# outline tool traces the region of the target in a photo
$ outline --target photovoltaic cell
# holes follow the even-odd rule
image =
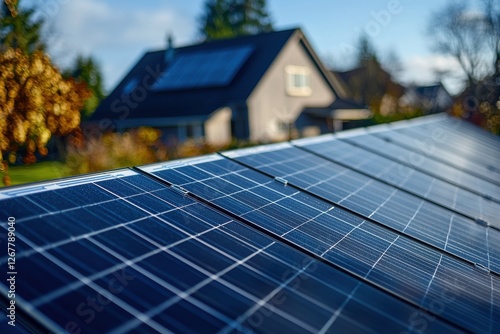
[[[246,46],[230,47],[223,49],[182,53],[176,56],[171,64],[153,87],[156,90],[173,90],[180,89],[224,86],[228,85],[249,57],[255,48],[247,44]]]
[[[169,182],[173,183],[223,209],[230,210],[239,216],[315,254],[397,294],[411,300],[421,306],[428,307],[439,292],[435,287],[446,285],[448,290],[459,291],[461,295],[467,293],[467,287],[478,279],[483,280],[484,273],[477,270],[470,264],[464,266],[469,270],[459,271],[464,274],[463,281],[457,282],[452,274],[462,263],[447,255],[426,247],[421,244],[311,196],[291,187],[287,187],[271,178],[263,178],[261,174],[221,158],[211,157],[206,162],[202,160],[182,166],[155,165],[143,169]],[[493,327],[500,326],[495,320],[483,316],[487,308],[494,313],[498,312],[499,305],[490,305],[491,287],[485,287],[480,296],[475,297],[478,303],[472,307],[463,301],[447,306],[442,315],[451,321],[471,330],[489,330],[480,322],[493,323]],[[283,160],[271,158],[264,153],[259,153],[250,158],[277,161]],[[232,183],[239,179],[245,179],[245,187],[240,186],[241,182]],[[283,166],[294,166],[292,162],[286,161]],[[238,160],[248,157],[238,155]],[[193,172],[194,167],[199,172]],[[196,173],[199,177],[193,178]]]
[[[281,149],[275,149],[254,155],[250,154],[236,157],[236,159],[262,170],[272,175],[281,177],[298,186],[326,199],[343,206],[392,228],[475,263],[483,265],[496,271],[500,270],[500,249],[497,242],[499,235],[498,231],[485,228],[474,221],[463,217],[454,212],[435,205],[415,196],[324,159],[290,146],[281,145]]]
[[[498,167],[500,165],[499,146],[498,139],[492,139],[490,135],[484,133],[485,131],[472,130],[465,122],[461,122],[446,120],[442,120],[444,121],[420,124],[395,129],[395,131],[414,138],[424,139],[435,138],[435,144],[452,152],[457,153],[471,161],[487,166],[487,168],[499,172]]]
[[[479,142],[484,145],[485,150],[489,148],[495,149],[500,148],[500,139],[495,135],[487,131],[485,131],[479,127],[468,122],[465,122],[459,119],[451,117],[443,117],[439,122],[421,123],[425,128],[429,128],[434,130],[437,128],[443,128],[447,131],[457,134],[461,135],[466,141],[470,143],[475,142]]]
[[[347,329],[371,332],[411,330],[410,319],[421,312],[417,308],[324,263],[320,262],[163,185],[131,171],[125,170],[96,179],[75,180],[39,186],[36,191],[39,196],[30,199],[38,210],[30,211],[16,222],[16,236],[27,246],[17,250],[16,300],[18,307],[24,309],[53,332],[80,331],[87,333],[156,332],[214,332],[219,331],[260,332],[285,331],[296,332],[316,332]],[[13,189],[0,192],[2,214],[23,196]],[[429,323],[430,330],[452,332],[457,330],[438,319]],[[68,198],[63,210],[54,210],[61,198]],[[2,272],[1,292],[6,293],[5,272]],[[0,257],[3,268],[8,258]]]
[[[7,216],[16,218],[16,303],[18,332],[86,332],[92,333],[159,332],[192,333],[315,332],[428,332],[445,333],[462,331],[496,333],[500,328],[500,236],[496,198],[499,183],[495,177],[500,163],[498,138],[467,124],[440,116],[432,116],[345,134],[341,139],[329,136],[229,152],[216,155],[0,190],[0,242],[7,240]],[[194,62],[202,54],[179,54],[176,76],[163,89],[225,85],[241,67],[253,48],[226,49],[234,57],[227,61],[226,54],[203,54],[215,64],[210,70]],[[0,274],[0,303],[9,303],[6,270]],[[0,318],[0,332],[12,332],[6,317]],[[0,264],[6,268],[7,253],[0,254]],[[417,156],[423,162],[416,167],[409,158]],[[179,74],[187,71],[194,75],[187,79]],[[429,147],[429,139],[436,150],[424,151]]]
[[[445,207],[474,219],[481,219],[500,229],[500,219],[497,214],[500,210],[500,204],[494,202],[489,199],[456,186],[392,160],[381,156],[343,141],[332,138],[330,142],[307,146],[307,148],[326,158],[344,165],[352,169],[366,174],[375,179],[383,181],[423,198],[428,199]]]
[[[472,175],[474,175],[497,185],[500,185],[500,170],[496,171],[489,168],[487,164],[483,164],[472,159],[467,159],[457,152],[455,152],[446,147],[447,142],[446,137],[440,134],[424,133],[423,136],[414,136],[410,135],[406,132],[398,131],[392,131],[389,126],[384,129],[378,129],[375,131],[370,131],[370,133],[384,140],[389,141],[413,152],[423,155],[427,157],[460,169]]]
[[[436,178],[441,181],[445,181],[458,186],[463,189],[480,194],[481,195],[491,197],[500,203],[500,186],[497,185],[478,177],[469,174],[456,168],[426,157],[425,155],[411,151],[372,135],[367,134],[365,135],[349,136],[342,139],[348,142],[378,155],[403,164],[415,170]]]

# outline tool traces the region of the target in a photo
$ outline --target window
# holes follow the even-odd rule
[[[202,124],[189,124],[185,126],[185,135],[187,139],[199,139],[203,137],[203,135]]]
[[[287,94],[294,96],[308,96],[312,94],[311,83],[311,77],[309,69],[307,67],[299,66],[287,66],[285,69],[286,74],[287,88]]]
[[[192,125],[187,125],[186,128],[186,137],[189,138],[193,138],[194,136],[194,126]]]

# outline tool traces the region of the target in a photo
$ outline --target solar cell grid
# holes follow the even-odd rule
[[[500,140],[498,136],[486,131],[478,126],[471,123],[462,121],[462,120],[451,117],[446,117],[439,123],[429,124],[436,128],[436,126],[443,127],[452,132],[463,135],[470,141],[480,142],[488,146],[496,148],[500,148]]]
[[[406,122],[398,122],[390,124],[391,131],[400,132],[413,138],[420,138],[428,142],[431,141],[435,144],[444,147],[452,152],[457,152],[472,160],[480,160],[486,164],[498,159],[498,149],[499,141],[497,137],[475,126],[461,120],[455,118],[442,115],[437,115],[433,116],[409,120]],[[487,158],[489,153],[492,158]]]
[[[403,134],[415,138],[424,139],[434,135],[439,138],[439,145],[444,147],[449,151],[456,152],[470,160],[484,165],[488,168],[494,167],[500,165],[500,158],[498,154],[498,147],[490,143],[471,138],[465,135],[462,128],[458,130],[448,127],[444,124],[426,124],[414,128],[410,127],[395,130]]]
[[[500,212],[500,204],[468,191],[445,182],[392,160],[383,157],[344,141],[337,140],[332,138],[330,141],[326,140],[322,143],[307,145],[307,149],[315,152],[325,158],[342,164],[352,169],[416,195],[464,215],[472,219],[481,219],[486,221],[497,228],[500,228],[500,221],[497,213]]]
[[[159,90],[169,90],[191,88],[197,88],[215,86],[223,86],[228,85],[243,65],[253,51],[253,47],[249,45],[235,47],[230,47],[225,49],[191,52],[187,51],[176,56],[170,65],[155,84],[152,89]]]
[[[387,142],[376,136],[367,134],[365,135],[350,136],[343,139],[349,143],[356,145],[375,154],[398,162],[410,168],[436,178],[439,180],[448,182],[461,188],[482,195],[487,195],[500,203],[500,186],[447,165],[435,160],[426,157],[426,156],[416,152],[410,151],[391,142]]]
[[[255,155],[242,156],[237,158],[272,175],[282,177],[302,188],[388,226],[475,263],[479,263],[497,272],[500,270],[498,261],[500,254],[495,242],[500,234],[497,230],[487,229],[473,221],[444,208],[440,207],[386,184],[381,183],[331,162],[325,163],[324,159],[292,147],[276,150]],[[281,167],[281,163],[296,167],[296,171],[288,174]],[[309,172],[303,173],[302,163],[316,167]],[[261,164],[260,160],[262,155],[267,155],[264,160],[266,163]],[[342,156],[338,151],[336,156]],[[273,159],[274,163],[267,163]],[[471,240],[478,241],[474,244]]]
[[[208,200],[213,204],[228,210],[238,209],[235,214],[304,248],[395,293],[422,305],[429,305],[438,291],[435,285],[448,282],[448,289],[461,290],[460,285],[444,272],[453,272],[456,260],[452,258],[388,230],[304,193],[292,187],[287,187],[271,178],[244,189],[226,178],[241,177],[242,169],[237,163],[225,173],[207,175],[220,162],[227,166],[227,160],[212,160],[206,163],[200,162],[193,164],[188,168],[198,168],[203,176],[196,180],[186,180],[178,185],[191,192]],[[466,305],[465,301],[448,306],[443,316],[472,330],[485,330],[484,326],[474,320],[474,313],[482,314],[486,309],[499,307],[485,302],[492,293],[490,288],[481,292],[481,302],[471,308]],[[170,168],[166,165],[162,170],[155,167],[143,169],[169,182],[184,179],[178,175],[187,172],[187,167],[178,167]],[[276,156],[263,158],[267,165],[271,161],[279,161],[286,165],[291,165],[290,159],[279,160]],[[484,274],[474,269],[467,273],[467,279],[472,282],[475,276]],[[247,171],[246,175],[251,183],[253,175],[262,178],[257,172]],[[266,155],[276,151],[256,154],[259,159],[261,155]],[[466,307],[467,314],[460,315]],[[442,257],[450,262],[441,262]],[[436,273],[439,280],[434,281]],[[441,265],[450,267],[441,269]]]
[[[16,218],[16,301],[18,321],[36,331],[108,333],[141,332],[218,332],[223,333],[284,332],[425,332],[447,333],[463,331],[493,333],[500,332],[500,224],[497,203],[475,193],[487,193],[494,199],[498,190],[496,163],[500,140],[473,127],[438,115],[365,131],[357,130],[340,139],[329,136],[234,151],[214,155],[0,190],[0,216]],[[419,151],[414,141],[439,136],[435,151],[426,155],[419,167],[397,160]],[[202,83],[211,76],[202,68],[190,79],[180,78],[175,84]],[[0,273],[0,302],[8,303],[7,272]],[[227,66],[239,68],[243,59],[236,57]],[[6,267],[8,254],[0,254],[0,266]],[[0,331],[8,327],[5,318],[0,321]],[[6,219],[0,218],[1,230],[7,229]],[[382,140],[383,135],[391,138],[391,142]]]
[[[29,246],[17,252],[17,285],[18,303],[54,331],[71,330],[119,333],[129,331],[154,332],[238,331],[242,332],[284,330],[292,332],[316,332],[346,328],[375,332],[383,330],[402,331],[412,328],[408,320],[418,309],[266,236],[160,184],[132,172],[124,172],[123,176],[104,181],[73,185],[62,189],[47,187],[36,199],[45,216],[41,221],[38,213],[25,215],[17,224],[17,235]],[[81,188],[85,189],[86,201],[66,203],[64,210],[51,211],[60,199],[59,191],[80,193]],[[432,330],[456,331],[453,327],[437,319],[429,324]],[[30,229],[40,227],[39,232],[51,224],[53,234],[36,234]],[[2,204],[17,200],[16,196],[12,194],[1,199]],[[135,215],[122,211],[134,209]],[[0,263],[5,264],[7,257],[1,257]],[[223,164],[211,170],[225,169]],[[5,292],[3,278],[0,289]],[[54,234],[60,225],[61,234]],[[383,302],[375,307],[373,302]],[[116,207],[120,203],[129,205]]]
[[[500,185],[500,171],[495,171],[485,165],[466,158],[456,152],[450,150],[442,143],[444,140],[437,136],[433,137],[428,135],[424,138],[418,138],[406,135],[404,132],[392,131],[388,127],[383,130],[370,131],[370,133],[382,139],[391,141],[393,143],[409,150],[413,152],[421,154],[427,157],[460,169],[463,171],[481,178],[494,184]]]

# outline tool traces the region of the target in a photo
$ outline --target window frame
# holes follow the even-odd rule
[[[285,69],[286,91],[288,95],[293,96],[312,96],[311,72],[307,66],[303,66],[287,65]]]

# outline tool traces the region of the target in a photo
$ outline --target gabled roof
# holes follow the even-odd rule
[[[441,90],[445,91],[448,95],[450,95],[449,94],[445,88],[442,84],[443,83],[437,83],[437,84],[425,86],[417,86],[414,88],[417,94],[424,98],[431,100],[436,99],[440,91]]]
[[[393,80],[390,73],[386,71],[383,67],[379,66],[376,67],[364,65],[352,69],[347,71],[330,71],[333,75],[340,79],[348,92],[347,98],[353,98],[359,92],[353,91],[352,83],[357,81],[361,78],[366,77],[367,73],[372,72],[370,76],[378,78],[376,80],[380,82],[384,82],[388,83],[388,89],[396,95],[399,96],[403,95],[406,88]],[[374,70],[377,73],[373,73]]]
[[[174,58],[195,52],[201,54],[237,47],[252,47],[252,52],[249,58],[245,61],[228,86],[194,88],[171,91],[157,91],[149,89],[145,98],[139,91],[135,94],[141,98],[141,102],[132,100],[132,105],[122,101],[124,90],[132,90],[135,81],[144,88],[151,88],[152,81],[150,72],[162,73],[168,66],[165,55],[165,50],[146,53],[97,109],[90,121],[98,121],[104,118],[117,119],[125,114],[127,119],[171,117],[183,117],[187,116],[205,118],[216,110],[229,104],[241,102],[246,100],[291,37],[301,30],[296,28],[288,30],[214,41],[174,49]],[[145,77],[149,79],[146,85],[142,84]]]
[[[406,93],[403,100],[404,103],[412,105],[420,105],[424,108],[430,110],[436,110],[441,111],[451,106],[453,99],[441,82],[432,85],[420,86],[414,86],[409,88]]]

